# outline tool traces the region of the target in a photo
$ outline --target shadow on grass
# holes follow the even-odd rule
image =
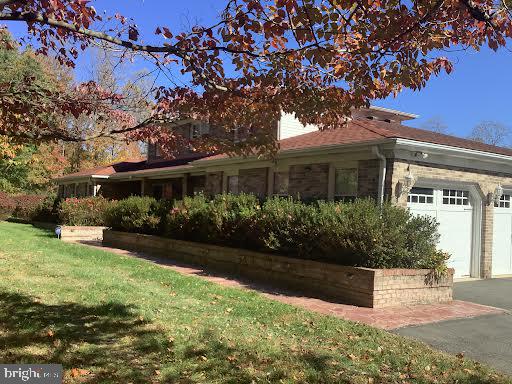
[[[264,351],[262,344],[241,343],[236,334],[228,338],[219,334],[215,327],[193,329],[185,339],[174,340],[161,328],[142,319],[135,306],[112,302],[94,306],[86,306],[75,303],[67,303],[52,305],[41,303],[36,299],[16,293],[0,291],[0,362],[5,363],[62,363],[67,370],[74,368],[92,370],[74,379],[70,378],[65,382],[94,383],[202,383],[207,382],[238,383],[295,381],[294,375],[302,376],[300,382],[311,383],[352,382],[368,382],[368,376],[359,369],[352,370],[350,362],[340,370],[332,365],[333,354],[307,348],[291,351],[284,346]],[[459,381],[463,383],[495,383],[476,375]],[[386,382],[387,377],[374,376],[375,382]]]
[[[73,303],[54,305],[43,304],[20,294],[0,292],[0,360],[4,363],[59,363],[64,365],[65,369],[95,367],[94,375],[84,376],[82,382],[102,382],[106,379],[116,382],[148,382],[148,377],[153,376],[156,368],[166,357],[164,353],[166,341],[165,334],[154,329],[137,314],[134,307],[112,302],[96,306],[85,306]]]

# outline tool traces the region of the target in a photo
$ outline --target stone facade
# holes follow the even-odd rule
[[[401,179],[402,181],[409,170],[413,174],[417,181],[423,180],[444,181],[458,183],[462,183],[475,186],[483,202],[482,207],[481,259],[480,274],[482,278],[490,278],[492,275],[492,253],[494,204],[487,204],[486,197],[488,194],[493,192],[498,184],[507,185],[512,185],[512,175],[508,175],[501,173],[468,169],[468,168],[449,167],[444,165],[435,165],[418,162],[408,162],[396,160],[393,161],[392,184],[394,187]],[[405,194],[399,197],[394,193],[390,197],[394,203],[406,207],[407,205],[407,197]]]
[[[430,279],[430,270],[416,270],[398,269],[380,270],[350,267],[285,257],[244,250],[170,239],[154,236],[128,233],[105,230],[102,242],[106,245],[137,251],[144,251],[175,259],[208,267],[265,282],[271,282],[277,285],[298,290],[308,295],[331,299],[344,303],[361,306],[377,308],[447,302],[452,301],[453,270],[449,270],[448,275],[438,280]]]
[[[246,193],[252,193],[260,198],[264,198],[267,194],[267,190],[268,168],[254,168],[252,169],[241,169],[238,176],[239,192]]]
[[[211,196],[222,193],[223,173],[221,172],[211,172],[206,174],[205,188],[205,192],[206,194]]]
[[[289,195],[293,197],[299,197],[304,200],[317,199],[327,199],[328,193],[329,164],[309,164],[294,165],[290,166],[289,171]]]
[[[99,190],[98,194],[106,198],[119,200],[124,199],[130,196],[135,195],[141,195],[141,181],[132,181],[130,182],[104,183]]]
[[[379,175],[380,171],[379,166],[380,162],[376,158],[371,160],[365,160],[359,161],[358,168],[358,197],[369,197],[377,199],[378,195],[378,191]]]

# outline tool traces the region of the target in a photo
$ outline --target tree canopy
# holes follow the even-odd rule
[[[301,122],[316,124],[321,128],[333,128],[343,124],[353,108],[369,106],[370,101],[398,93],[405,88],[420,90],[432,76],[452,71],[452,64],[441,52],[450,48],[479,50],[485,45],[494,50],[507,45],[512,33],[511,15],[507,4],[500,0],[414,0],[405,2],[390,0],[229,0],[215,25],[197,25],[186,31],[168,26],[155,26],[155,36],[142,36],[134,19],[126,15],[115,14],[103,16],[96,12],[92,1],[84,0],[0,0],[0,20],[27,23],[27,35],[37,42],[37,52],[57,57],[62,63],[72,66],[80,53],[92,44],[105,43],[152,61],[159,70],[179,69],[183,75],[182,85],[159,88],[155,95],[156,103],[151,118],[136,124],[127,122],[122,130],[135,132],[138,138],[157,134],[155,127],[187,116],[231,129],[246,129],[248,139],[241,144],[247,149],[256,147],[265,152],[275,148],[273,130],[281,112],[294,112]],[[180,141],[173,133],[160,138],[171,146]],[[192,143],[198,146],[209,144],[214,148],[220,143]],[[87,107],[92,110],[99,106],[91,103]],[[88,95],[102,96],[88,90]],[[145,131],[139,128],[153,127]]]

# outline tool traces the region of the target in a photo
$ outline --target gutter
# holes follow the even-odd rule
[[[387,160],[380,150],[379,146],[376,146],[372,147],[372,152],[379,158],[380,162],[379,180],[378,189],[378,200],[380,205],[383,205],[384,199],[385,182],[387,169]]]
[[[340,152],[344,153],[348,150],[353,152],[364,149],[368,149],[372,145],[381,145],[394,144],[396,140],[392,139],[386,138],[384,139],[370,140],[352,143],[336,144],[327,144],[319,146],[298,148],[282,150],[277,153],[276,158],[278,160],[305,155],[323,155],[336,153]],[[252,155],[245,157],[238,156],[234,157],[227,157],[211,160],[205,158],[193,161],[189,163],[195,167],[208,167],[212,165],[220,165],[251,162],[259,162],[271,159],[262,159]]]

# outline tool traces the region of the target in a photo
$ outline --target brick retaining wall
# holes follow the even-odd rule
[[[103,238],[103,232],[106,227],[88,226],[61,226],[61,240],[69,242],[78,241],[101,241]]]
[[[445,277],[431,284],[426,283],[430,270],[390,269],[379,270],[336,265],[307,260],[303,260],[233,248],[170,239],[154,236],[105,230],[103,237],[103,245],[138,251],[145,251],[174,259],[208,267],[261,281],[299,290],[308,295],[332,299],[344,303],[375,308],[447,302],[452,301],[453,270]]]

